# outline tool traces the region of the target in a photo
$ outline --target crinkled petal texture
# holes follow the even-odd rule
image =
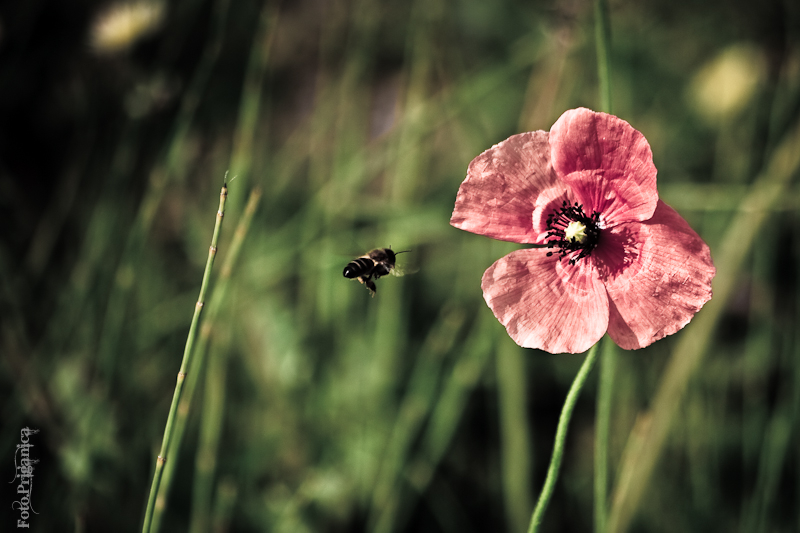
[[[600,246],[592,256],[609,268],[600,267],[599,271],[610,301],[609,335],[623,349],[635,349],[644,347],[683,328],[712,296],[711,285],[715,272],[709,248],[681,216],[661,200],[652,218],[642,223],[623,224],[608,234],[609,242],[616,242],[617,246]]]
[[[551,353],[578,353],[586,351],[602,337],[608,327],[609,307],[606,292],[591,261],[582,261],[573,266],[559,260],[556,255],[548,257],[545,249],[524,249],[513,252],[494,263],[483,275],[482,286],[484,298],[496,317],[506,328],[509,335],[519,346],[541,349]]]
[[[605,225],[610,226],[629,221],[641,221],[649,219],[655,210],[658,199],[656,184],[657,171],[653,162],[651,149],[644,136],[625,121],[612,115],[581,108],[565,112],[551,128],[549,137],[552,165],[559,177],[570,186],[587,213],[599,212]]]
[[[563,202],[578,203],[589,217],[599,212],[600,240],[590,254],[570,266],[569,259],[578,255],[578,251],[560,259],[558,250],[536,249],[518,250],[495,262],[482,276],[484,300],[518,345],[555,353],[587,351],[607,331],[614,341],[624,349],[642,348],[681,329],[711,297],[711,281],[715,273],[708,246],[675,211],[658,199],[652,152],[644,136],[625,121],[611,115],[581,108],[565,112],[548,132],[539,131],[515,135],[479,155],[471,163],[458,194],[450,224],[467,231],[511,242],[545,244],[548,239],[547,217],[561,209]]]
[[[501,240],[523,243],[543,242],[543,227],[534,227],[533,214],[538,204],[551,201],[567,194],[567,186],[558,179],[550,163],[550,148],[547,132],[537,131],[515,135],[479,155],[470,163],[466,178],[460,186],[451,220],[453,226],[467,231]]]

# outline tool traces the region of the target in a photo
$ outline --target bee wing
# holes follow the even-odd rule
[[[406,268],[402,269],[395,267],[390,271],[391,275],[398,277],[415,274],[419,271],[419,268]]]

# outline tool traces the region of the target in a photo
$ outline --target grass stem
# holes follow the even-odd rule
[[[174,393],[165,429],[160,452],[157,458],[155,471],[146,509],[143,525],[143,533],[149,533],[157,496],[160,491],[160,486],[167,454],[174,431],[174,424],[184,385],[186,376],[191,367],[194,343],[197,336],[197,330],[201,313],[203,309],[211,272],[216,255],[218,238],[221,228],[228,188],[226,182],[221,189],[219,205],[211,243],[198,299],[195,308],[187,339]]]
[[[615,344],[607,336],[603,341],[603,347],[598,389],[596,417],[595,457],[594,500],[595,533],[605,533],[608,511],[607,505],[608,499],[608,450],[611,409],[618,353]]]
[[[597,352],[598,344],[595,344],[589,351],[579,371],[570,388],[560,416],[555,439],[553,451],[544,486],[531,518],[528,533],[535,533],[540,525],[552,495],[559,472],[563,456],[568,427],[579,394],[586,381],[591,370],[597,358]]]
[[[220,270],[220,274],[210,300],[203,324],[200,331],[198,343],[195,352],[194,370],[189,376],[178,408],[174,431],[174,436],[167,453],[171,456],[176,456],[180,448],[184,435],[191,404],[199,381],[201,369],[203,368],[212,329],[220,309],[227,295],[233,267],[240,253],[244,239],[247,234],[254,214],[258,206],[262,194],[261,188],[252,190],[243,215],[238,224],[224,261]],[[157,503],[151,523],[151,533],[159,532],[163,510],[166,506],[167,492],[172,482],[177,463],[172,461],[164,467],[163,479],[157,499]]]
[[[600,93],[600,110],[610,114],[613,113],[611,93],[611,66],[610,57],[611,39],[609,17],[607,0],[595,0],[594,6],[595,14],[595,30],[599,85]]]
[[[509,339],[504,339],[495,356],[498,384],[501,449],[501,462],[503,490],[507,526],[509,530],[518,531],[524,530],[533,498],[530,492],[531,484],[530,480],[532,447],[526,409],[527,401],[525,356],[526,351],[517,346]]]
[[[608,444],[612,393],[614,385],[614,368],[616,364],[616,350],[609,338],[604,341],[603,358],[598,390],[596,425],[594,484],[594,507],[595,533],[605,533],[607,518],[608,462]],[[607,0],[594,0],[595,20],[595,32],[600,102],[600,110],[609,113],[613,112],[611,92],[611,64],[610,55],[611,43],[610,24]]]

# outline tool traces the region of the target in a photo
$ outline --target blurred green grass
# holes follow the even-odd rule
[[[526,524],[549,460],[558,412],[582,358],[517,349],[482,301],[479,277],[492,262],[517,247],[457,231],[447,224],[456,192],[471,158],[510,135],[526,129],[548,129],[564,109],[598,105],[590,3],[337,1],[287,3],[214,1],[165,4],[162,26],[126,51],[103,53],[89,46],[88,32],[102,4],[62,5],[36,1],[1,8],[0,199],[9,218],[0,232],[3,461],[10,467],[20,427],[39,427],[35,526],[40,531],[137,531],[140,521],[213,226],[218,190],[226,169],[233,177],[219,253],[224,258],[249,190],[258,185],[264,192],[211,337],[210,375],[193,406],[161,530],[204,529],[246,531],[517,531]],[[614,3],[612,7],[614,110],[647,136],[654,153],[661,195],[702,234],[715,254],[751,187],[800,119],[800,16],[792,3]],[[798,191],[795,184],[780,196],[740,270],[727,273],[737,280],[705,356],[689,382],[653,477],[644,489],[630,531],[797,531],[800,527],[798,276]],[[630,431],[650,405],[682,332],[641,351],[619,353],[613,400],[610,459],[612,495]],[[592,523],[594,399],[590,386],[578,403],[559,483],[543,531],[588,531]],[[345,263],[372,247],[408,248],[399,265],[417,274],[379,280],[377,297],[340,275]],[[221,417],[210,488],[195,471],[202,412]],[[745,94],[728,96],[738,78]],[[18,517],[5,506],[3,523]]]

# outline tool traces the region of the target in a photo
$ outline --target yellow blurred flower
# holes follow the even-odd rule
[[[133,2],[119,3],[110,6],[97,17],[91,29],[91,44],[98,53],[112,54],[126,50],[143,37],[152,33],[161,25],[164,13],[163,5],[152,1]]]
[[[764,61],[759,49],[743,44],[735,44],[725,49],[701,68],[695,75],[689,88],[689,98],[698,113],[706,119],[713,121],[738,112],[750,101],[764,76]]]

